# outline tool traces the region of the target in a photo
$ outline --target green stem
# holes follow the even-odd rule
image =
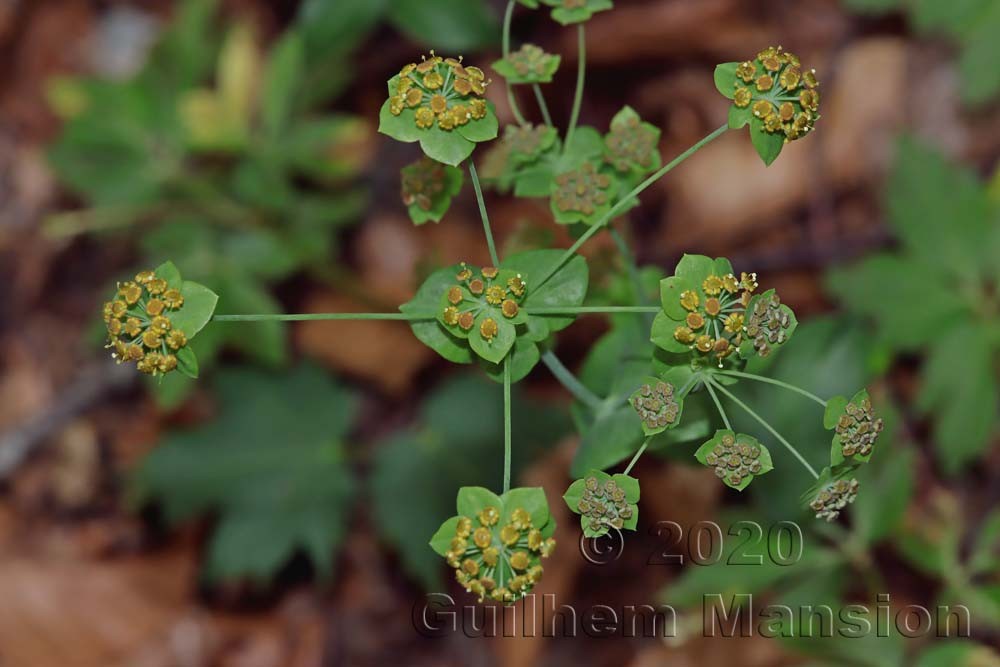
[[[710,142],[722,135],[728,129],[728,125],[723,125],[699,141],[638,185],[633,190],[623,197],[576,241],[531,289],[538,289],[549,279],[574,255],[579,248],[616,215],[623,209],[629,205],[632,199],[636,197],[642,192],[670,171]]]
[[[500,263],[497,253],[481,187],[473,160],[469,159],[469,169],[470,175],[474,188],[490,254],[494,267],[499,267]]]
[[[566,136],[566,140],[563,149],[564,154],[569,150],[578,122],[581,107],[585,81],[586,65],[586,41],[584,23],[578,23],[578,66],[576,86],[571,114]]]
[[[558,358],[552,351],[545,351],[541,357],[543,362],[566,389],[577,399],[595,411],[600,408],[602,401],[585,386]]]
[[[720,374],[744,378],[775,385],[800,394],[812,400],[825,408],[828,402],[808,391],[794,385],[789,384],[779,380],[759,375],[736,371],[728,370],[718,371]]]
[[[580,307],[538,307],[526,309],[529,315],[561,315],[584,314],[604,314],[627,313],[655,313],[660,311],[660,306],[582,306]]]
[[[404,321],[431,320],[436,318],[435,314],[377,313],[307,313],[305,314],[229,314],[215,315],[210,319],[215,322],[252,322],[275,321],[305,321],[368,320],[387,320]]]
[[[806,468],[815,479],[819,479],[819,475],[816,471],[798,451],[765,420],[739,399],[721,385],[716,383],[709,377],[704,380],[706,380],[706,386],[711,387],[713,386],[725,395],[757,421],[791,452],[796,459]]]
[[[623,474],[628,475],[636,464],[641,456],[646,450],[651,440],[651,436],[646,438],[640,448],[633,457],[630,462],[625,469]]]
[[[733,430],[727,415],[718,397],[713,388],[711,382],[705,382],[705,385],[727,429],[731,431]]]
[[[504,18],[502,37],[502,55],[504,59],[508,59],[510,52],[510,38],[512,18],[516,0],[508,0],[508,4],[506,10]],[[505,79],[505,86],[509,104],[516,121],[520,125],[525,125],[526,121],[520,110],[511,83]]]
[[[511,385],[510,354],[504,360],[504,387],[503,391],[504,397],[504,462],[503,493],[507,493],[510,489],[511,475],[511,457],[512,451],[511,440],[512,438],[511,433],[512,429],[511,424]]]
[[[540,86],[536,83],[531,85],[532,87],[546,126],[553,128],[553,122],[546,102]]]
[[[618,231],[613,228],[609,228],[609,232],[618,249],[630,278],[632,284],[636,302],[641,305],[645,305],[645,300],[638,268],[633,253],[622,235]]]

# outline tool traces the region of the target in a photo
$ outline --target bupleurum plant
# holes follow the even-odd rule
[[[881,426],[866,392],[826,400],[784,382],[751,372],[790,341],[798,324],[794,314],[773,289],[760,293],[757,273],[734,270],[728,259],[684,254],[671,275],[660,280],[660,304],[644,304],[638,270],[613,222],[637,203],[639,194],[724,132],[749,125],[753,146],[766,164],[774,160],[785,143],[807,136],[820,118],[816,75],[781,47],[768,47],[749,60],[718,65],[714,83],[732,103],[728,121],[665,165],[658,150],[660,131],[626,105],[611,120],[607,131],[579,125],[586,70],[586,21],[596,12],[612,9],[611,0],[542,0],[558,23],[575,25],[578,41],[576,89],[565,133],[555,126],[541,87],[555,76],[561,59],[529,44],[511,51],[510,27],[517,0],[509,0],[503,27],[503,52],[493,69],[502,78],[514,121],[482,158],[486,185],[519,197],[547,200],[554,221],[570,226],[576,240],[568,249],[542,248],[500,257],[493,237],[482,185],[472,154],[478,144],[496,140],[500,131],[493,105],[485,96],[495,85],[487,73],[462,58],[430,54],[403,67],[388,83],[388,95],[380,113],[380,131],[402,142],[419,144],[423,154],[401,172],[401,198],[415,224],[441,220],[465,182],[460,167],[464,162],[478,203],[491,263],[481,267],[458,261],[431,274],[398,313],[227,314],[211,316],[216,300],[206,288],[183,282],[171,264],[122,284],[104,311],[116,357],[138,362],[144,372],[190,371],[194,362],[186,343],[209,319],[219,322],[379,319],[407,321],[416,337],[452,363],[478,365],[504,388],[504,464],[499,495],[480,487],[463,487],[457,494],[457,515],[444,522],[429,544],[454,570],[458,583],[481,600],[510,603],[526,595],[543,575],[541,561],[553,552],[555,524],[542,488],[511,488],[511,386],[542,362],[579,402],[601,415],[614,414],[645,435],[628,453],[634,454],[622,473],[593,469],[570,485],[563,498],[589,538],[637,527],[640,484],[630,473],[653,438],[684,423],[684,400],[695,392],[707,392],[725,426],[697,450],[696,461],[713,469],[723,484],[740,491],[774,468],[771,450],[753,435],[733,429],[720,396],[745,411],[816,480],[803,502],[818,517],[832,521],[859,492],[852,472],[871,457]],[[585,313],[640,315],[656,349],[643,382],[606,397],[595,396],[552,352],[551,337]],[[822,405],[824,424],[833,431],[830,463],[821,472],[730,389],[741,380],[763,382],[794,391]],[[579,249],[601,231],[613,236],[634,284],[635,306],[586,305],[589,272]],[[541,122],[527,120],[514,85],[531,86]],[[524,7],[539,8],[537,0],[519,0]]]

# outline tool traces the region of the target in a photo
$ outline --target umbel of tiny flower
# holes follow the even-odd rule
[[[609,132],[605,137],[605,161],[621,174],[641,177],[661,167],[661,158],[658,148],[660,130],[651,124],[642,121],[638,114],[629,106],[625,106],[612,120]]]
[[[715,71],[715,84],[719,91],[734,102],[729,114],[729,127],[737,129],[749,124],[753,145],[766,164],[773,162],[785,143],[801,138],[811,132],[819,118],[819,86],[815,70],[803,68],[798,57],[779,46],[766,48],[752,60],[720,64]]]
[[[713,468],[716,475],[729,487],[739,491],[743,490],[757,477],[773,470],[771,455],[765,446],[751,436],[729,430],[718,430],[714,437],[702,445],[695,454],[698,461],[704,465]]]
[[[675,385],[662,379],[649,377],[644,379],[643,383],[629,398],[630,403],[640,418],[645,436],[655,435],[678,425],[680,421],[683,399]]]
[[[517,335],[516,326],[527,322],[527,316],[521,305],[526,295],[528,287],[521,274],[514,271],[489,267],[477,268],[462,262],[455,275],[455,282],[445,289],[441,297],[437,319],[454,336],[468,340],[470,346],[477,355],[493,363],[499,363],[506,355],[514,344]]]
[[[697,365],[713,364],[723,368],[727,362],[733,365],[755,353],[754,345],[744,346],[749,336],[746,310],[758,285],[755,273],[741,273],[739,277],[734,274],[730,262],[724,258],[714,259],[698,255],[685,255],[678,264],[673,275],[660,281],[662,309],[653,322],[651,340],[670,355],[667,359],[669,366],[683,366],[693,362]],[[792,334],[794,319],[788,310],[788,326],[782,330],[784,339]],[[755,323],[755,331],[759,331],[761,324],[766,322],[762,321]]]
[[[512,52],[505,58],[495,61],[492,66],[494,70],[512,84],[549,83],[558,69],[561,59],[559,55],[549,54],[537,45],[531,44],[524,44],[519,50]]]
[[[837,466],[847,461],[866,463],[870,460],[877,439],[884,427],[883,419],[875,417],[872,404],[867,390],[860,390],[849,400],[841,395],[828,400],[824,418],[824,427],[834,430],[831,451],[831,465]]]
[[[464,180],[463,173],[460,169],[438,162],[426,156],[401,169],[401,199],[408,208],[408,215],[417,226],[428,221],[439,222],[449,208],[453,198],[461,189]]]
[[[563,224],[580,223],[592,224],[611,209],[614,180],[591,161],[587,161],[575,169],[559,174],[552,181],[550,206],[556,221]]]
[[[489,599],[504,603],[511,603],[527,595],[544,574],[541,559],[549,557],[554,549],[555,520],[551,516],[542,488],[516,488],[499,497],[482,487],[464,487],[458,492],[457,505],[458,515],[445,521],[431,540],[430,545],[455,571],[456,580],[469,592],[477,596],[480,602]]]
[[[205,287],[189,281],[182,281],[175,266],[168,262],[155,269],[138,272],[133,280],[118,283],[114,297],[103,305],[102,314],[108,333],[108,348],[113,350],[112,355],[118,363],[134,362],[140,372],[153,376],[162,376],[177,370],[191,377],[197,377],[198,369],[196,357],[187,343],[211,319],[218,297]]]
[[[421,62],[407,64],[388,84],[389,97],[381,109],[379,131],[403,142],[419,142],[426,156],[454,167],[470,155],[476,143],[495,139],[498,131],[497,119],[491,105],[484,97],[489,82],[481,69],[465,65],[461,59],[443,58],[432,53],[429,57],[424,57]]]
[[[568,25],[587,21],[597,12],[613,9],[613,0],[541,0],[541,2],[553,8],[551,14],[554,20],[564,25]]]
[[[860,485],[857,479],[852,476],[854,468],[850,465],[832,468],[825,468],[817,481],[803,497],[804,501],[815,514],[816,518],[832,522],[838,518],[841,511],[856,500]]]
[[[564,495],[564,500],[572,511],[581,516],[581,527],[585,537],[599,537],[608,533],[611,529],[622,530],[635,530],[638,522],[638,503],[640,496],[640,486],[638,480],[624,474],[610,475],[600,470],[592,470],[583,478],[573,482]]]
[[[740,351],[745,359],[755,354],[762,357],[768,357],[773,349],[781,346],[788,341],[797,326],[797,320],[792,310],[781,302],[775,290],[771,289],[752,298],[747,307],[745,317],[745,338]]]

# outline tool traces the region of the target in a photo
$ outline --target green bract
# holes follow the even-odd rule
[[[524,44],[519,50],[512,52],[505,58],[495,61],[492,66],[494,70],[512,84],[550,83],[561,62],[561,56],[547,53],[535,44]]]
[[[611,475],[599,470],[591,470],[584,478],[574,481],[567,490],[563,497],[572,512],[580,515],[580,522],[584,536],[591,538],[607,534],[611,529],[622,530],[635,530],[638,522],[638,509],[637,504],[640,498],[640,486],[638,480],[624,474]]]
[[[768,449],[751,436],[729,430],[719,430],[712,439],[704,443],[697,451],[695,456],[700,463],[714,469],[717,476],[729,487],[739,491],[744,490],[757,477],[774,469]]]
[[[714,259],[699,255],[684,255],[677,265],[673,275],[660,281],[662,310],[654,318],[651,334],[652,341],[667,354],[659,356],[668,366],[723,367],[742,366],[742,359],[734,353],[742,347],[746,334],[745,309],[757,287],[756,274],[742,273],[739,279],[734,275],[730,262],[724,258]]]
[[[557,158],[561,143],[556,129],[541,125],[529,125],[509,125],[505,127],[503,137],[488,150],[480,170],[480,174],[484,181],[490,184],[500,191],[505,192],[516,186],[523,174],[531,174],[536,166],[547,164]],[[548,181],[545,181],[546,190],[543,196],[547,196]]]
[[[515,601],[528,594],[544,573],[539,561],[549,556],[555,548],[554,534],[556,523],[550,513],[544,491],[540,488],[515,488],[499,496],[482,487],[464,487],[459,490],[456,503],[458,515],[446,520],[431,539],[430,546],[455,569],[458,582],[482,601],[487,598],[506,603]]]
[[[417,226],[430,220],[438,223],[449,208],[453,197],[460,191],[464,180],[463,173],[460,169],[437,162],[427,157],[422,158],[403,168],[401,172],[401,195],[403,203],[407,206],[410,218]]]
[[[716,87],[724,96],[734,101],[729,113],[729,128],[740,129],[749,123],[752,143],[765,164],[770,165],[778,155],[785,143],[802,137],[811,132],[818,118],[819,94],[815,70],[803,70],[797,55],[784,51],[780,46],[768,48],[758,54],[754,60],[725,63],[717,66],[714,77]]]
[[[574,313],[532,314],[532,308],[573,310],[581,305],[586,294],[588,275],[586,264],[582,257],[574,257],[557,271],[540,287],[533,288],[533,278],[541,278],[562,255],[560,250],[534,250],[510,256],[498,267],[478,268],[464,263],[437,271],[428,278],[411,301],[401,307],[401,312],[428,317],[411,321],[411,327],[418,338],[447,359],[457,363],[469,363],[476,358],[482,359],[489,374],[496,379],[501,376],[503,360],[510,354],[512,380],[523,378],[539,360],[538,344],[551,334],[568,326],[575,318]]]
[[[564,25],[568,25],[587,21],[597,12],[613,9],[613,2],[609,0],[540,0],[545,4],[554,8],[551,13],[553,19]]]
[[[863,462],[867,463],[871,457],[875,443],[884,426],[883,419],[874,417],[871,401],[867,391],[863,389],[855,394],[850,400],[842,396],[836,396],[828,401],[824,417],[824,427],[835,432],[832,443],[831,454],[831,466],[838,466],[846,461]]]
[[[134,280],[118,284],[114,297],[104,304],[102,315],[108,331],[108,345],[118,363],[135,362],[138,370],[149,375],[162,376],[176,369],[190,378],[198,377],[198,363],[194,352],[188,343],[211,319],[219,297],[203,285],[189,281],[183,281],[176,266],[168,261],[154,271],[143,271],[136,275]]]
[[[613,117],[608,134],[604,137],[605,149],[604,158],[622,178],[632,184],[637,184],[642,178],[660,167],[662,161],[658,148],[661,131],[651,124],[643,121],[630,106],[626,106]]]
[[[483,98],[489,82],[480,68],[463,65],[460,60],[442,58],[433,54],[418,64],[408,64],[388,82],[389,98],[381,108],[379,131],[403,142],[419,142],[424,153],[430,158],[455,167],[471,154],[476,143],[492,140],[498,135],[498,124],[492,104]]]

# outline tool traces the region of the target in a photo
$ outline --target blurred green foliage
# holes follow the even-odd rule
[[[320,369],[304,366],[278,376],[248,369],[230,369],[217,373],[214,384],[219,403],[218,417],[201,427],[173,432],[146,459],[134,477],[133,495],[138,504],[157,499],[170,525],[212,512],[217,518],[202,573],[208,582],[244,578],[259,582],[267,581],[299,550],[306,553],[319,575],[329,577],[336,550],[347,531],[356,481],[345,460],[345,441],[357,413],[358,401],[350,392],[334,383]]]
[[[940,0],[842,0],[847,7],[860,13],[880,14],[892,11],[905,12],[914,28],[922,33],[945,36],[956,44],[959,54],[958,66],[961,77],[960,93],[964,102],[970,105],[980,106],[992,101],[1000,90],[1000,69],[995,65],[1000,59],[1000,44],[995,37],[1000,31],[1000,4],[993,0],[959,0],[951,2]]]
[[[378,449],[370,482],[374,503],[374,517],[381,533],[398,551],[405,570],[430,591],[441,590],[442,561],[427,545],[428,537],[434,533],[443,517],[453,512],[457,490],[464,486],[498,487],[499,480],[496,471],[502,469],[502,444],[504,435],[502,387],[475,375],[463,374],[445,382],[426,398],[414,426],[391,435]],[[516,443],[512,464],[513,478],[569,432],[570,424],[563,408],[527,399],[515,387],[512,396],[512,441]]]
[[[335,244],[334,230],[358,221],[368,195],[356,178],[366,166],[371,125],[354,116],[318,111],[315,99],[303,99],[311,84],[311,66],[304,36],[289,30],[264,54],[250,25],[236,23],[223,32],[216,24],[215,1],[186,0],[137,76],[121,82],[91,78],[55,80],[50,85],[50,99],[66,120],[61,136],[49,151],[50,161],[61,181],[89,207],[59,214],[47,220],[46,230],[57,237],[82,233],[125,234],[137,240],[146,266],[171,258],[178,260],[186,276],[213,287],[222,295],[218,312],[276,313],[282,309],[271,293],[271,286],[304,268],[326,266]],[[288,360],[283,324],[269,321],[236,328],[213,328],[193,344],[203,367],[211,366],[222,345],[231,345],[255,361],[274,367]],[[192,382],[175,374],[154,388],[163,406],[175,406],[192,390]],[[325,89],[327,96],[339,93],[347,79]]]
[[[971,170],[947,162],[938,152],[908,137],[901,141],[886,195],[888,221],[900,242],[899,251],[874,255],[849,268],[832,272],[827,283],[830,290],[841,299],[845,306],[873,321],[879,340],[893,352],[926,352],[918,408],[934,422],[934,438],[942,467],[953,473],[978,457],[989,446],[996,431],[1000,402],[1000,291],[1000,204]]]

